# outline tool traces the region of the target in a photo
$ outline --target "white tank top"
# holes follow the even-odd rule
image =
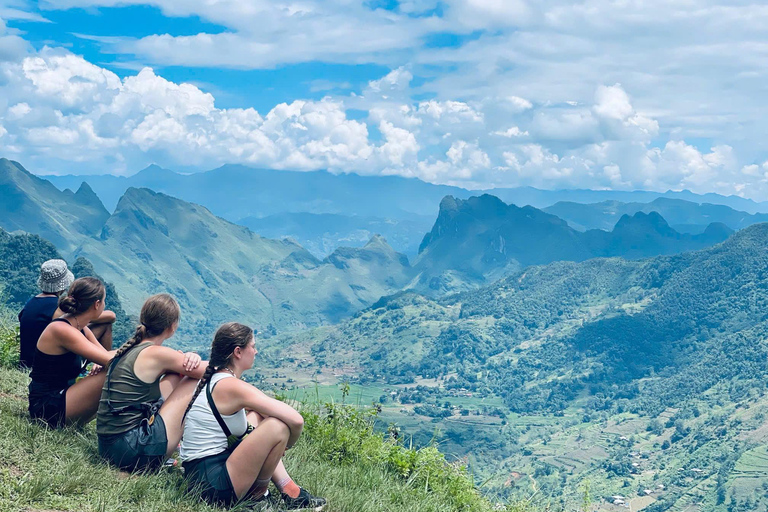
[[[180,456],[183,461],[192,460],[218,454],[226,450],[228,446],[227,438],[215,417],[208,403],[205,388],[203,388],[187,414],[180,449]],[[247,430],[246,410],[242,409],[230,415],[221,414],[222,418],[232,434],[241,437]],[[227,373],[215,373],[211,378],[210,383],[211,387],[222,379],[235,376]]]

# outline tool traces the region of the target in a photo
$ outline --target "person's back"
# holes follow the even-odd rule
[[[178,326],[180,311],[177,301],[167,294],[158,294],[147,299],[141,309],[140,322],[133,336],[120,347],[109,367],[104,370],[107,375],[101,390],[97,414],[98,454],[114,465],[127,471],[156,469],[176,448],[181,437],[183,412],[206,367],[197,354],[180,352],[161,345],[164,341],[173,336]]]
[[[52,320],[57,309],[60,295],[74,282],[74,276],[68,269],[65,261],[58,259],[46,260],[41,266],[38,283],[41,293],[31,298],[18,315],[20,326],[20,355],[19,368],[32,368],[38,340],[45,329]]]
[[[51,321],[38,338],[30,379],[28,399],[30,418],[44,422],[52,428],[60,428],[66,424],[83,425],[95,416],[104,376],[97,372],[111,360],[113,353],[106,350],[93,335],[88,324],[103,313],[106,290],[102,282],[94,278],[81,278],[73,282],[66,297],[58,303],[63,315]],[[78,379],[85,359],[96,363],[91,375]]]
[[[180,448],[180,456],[183,461],[197,460],[224,452],[228,447],[228,439],[219,424],[209,404],[206,392],[202,392],[198,395],[187,413],[185,420],[184,431]],[[221,415],[231,434],[240,438],[246,433],[248,426],[245,409],[241,409],[230,415]],[[227,378],[234,378],[232,374],[222,373],[216,373],[210,379],[209,385],[212,390],[220,380]]]
[[[20,329],[20,354],[19,367],[23,369],[26,368],[32,368],[35,354],[36,347],[39,337],[51,321],[58,305],[58,297],[55,295],[41,295],[30,298],[18,316]]]
[[[160,377],[152,383],[143,382],[135,373],[134,366],[136,360],[143,350],[154,345],[150,342],[144,342],[135,346],[110,365],[107,377],[103,387],[98,409],[96,429],[98,435],[110,435],[121,434],[137,427],[161,398]]]

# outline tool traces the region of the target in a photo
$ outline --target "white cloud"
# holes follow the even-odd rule
[[[21,65],[24,76],[36,90],[38,97],[45,98],[54,105],[64,108],[68,107],[83,108],[106,101],[115,94],[120,86],[120,80],[114,73],[94,65],[66,51],[57,50],[46,47],[38,56],[29,57],[24,59]]]
[[[629,138],[650,139],[658,134],[659,126],[657,121],[637,113],[631,104],[629,97],[619,83],[613,86],[599,86],[595,95],[595,103],[592,110],[606,125],[611,136],[619,138]]]
[[[534,108],[531,102],[523,98],[516,96],[509,96],[505,99],[512,107],[513,110],[517,112],[522,112]]]
[[[521,131],[519,127],[513,126],[503,131],[496,131],[492,134],[508,138],[520,137],[529,135],[528,131]]]
[[[424,35],[447,30],[447,23],[435,17],[416,18],[382,9],[371,9],[363,2],[306,0],[292,3],[257,0],[246,2],[235,0],[189,0],[182,2],[174,0],[121,1],[107,0],[47,0],[48,7],[63,9],[75,7],[145,4],[159,7],[165,15],[176,17],[196,16],[229,29],[219,33],[201,33],[189,35],[155,34],[140,38],[124,37],[104,41],[111,51],[134,55],[140,60],[158,65],[170,65],[243,68],[248,69],[269,68],[288,63],[310,62],[316,60],[353,63],[361,61],[386,60],[383,52],[404,51],[419,45]]]
[[[445,101],[429,100],[419,104],[418,110],[420,114],[430,117],[433,119],[450,124],[458,124],[466,122],[471,123],[481,123],[483,120],[483,115],[466,103],[458,101]]]
[[[8,111],[9,116],[12,118],[18,119],[23,117],[31,111],[31,109],[27,103],[22,102],[17,104],[16,104],[9,108]]]
[[[735,146],[719,142],[706,152],[678,138],[654,144],[660,132],[657,120],[647,112],[639,112],[627,91],[621,85],[593,86],[590,101],[569,104],[561,98],[535,103],[517,96],[495,95],[476,101],[449,99],[411,100],[412,71],[400,67],[371,82],[363,95],[329,96],[320,100],[297,100],[280,104],[262,114],[251,108],[218,108],[214,96],[191,84],[174,84],[148,67],[124,79],[63,49],[44,48],[40,52],[0,65],[0,122],[4,151],[42,171],[128,172],[155,161],[167,167],[192,166],[203,169],[236,162],[271,168],[301,170],[319,169],[366,174],[393,174],[470,187],[530,185],[545,188],[579,187],[666,190],[688,188],[700,192],[738,193],[758,197],[768,190],[768,163],[743,162]],[[369,112],[367,118],[351,119],[347,114],[348,107]]]
[[[405,129],[396,127],[387,121],[382,121],[378,127],[386,141],[379,149],[385,160],[388,164],[396,166],[402,166],[406,163],[416,163],[418,152],[420,148],[418,143],[414,134]]]
[[[401,67],[392,71],[380,79],[371,81],[369,83],[369,88],[372,92],[384,94],[385,95],[391,92],[404,91],[408,89],[413,77],[412,73],[403,67]]]

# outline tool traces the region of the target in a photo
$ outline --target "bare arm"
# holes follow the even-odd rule
[[[290,431],[290,435],[287,448],[292,447],[299,438],[303,428],[303,418],[296,410],[287,404],[268,396],[255,387],[239,379],[229,378],[220,380],[214,389],[215,399],[222,414],[232,414],[238,410],[243,409],[254,411],[265,417],[270,417],[278,419],[287,425]]]
[[[142,380],[146,382],[152,382],[162,375],[169,373],[175,373],[196,379],[200,379],[206,370],[208,363],[204,361],[200,361],[200,357],[190,360],[188,355],[164,346],[150,346],[143,351],[137,358],[134,368],[137,376]]]
[[[100,316],[91,322],[91,324],[105,324],[109,323],[110,324],[116,322],[116,315],[113,311],[109,310],[104,310]]]
[[[87,326],[83,328],[83,333],[88,340],[92,343],[99,346],[102,346],[96,338],[91,329]]]
[[[92,361],[102,366],[106,366],[113,357],[116,351],[107,351],[97,342],[88,328],[84,328],[85,336],[70,326],[62,325],[59,321],[47,326],[46,331],[51,330],[50,337],[46,336],[46,342],[52,338],[56,340],[53,344],[58,346],[57,348],[67,350],[77,354],[88,360]],[[43,335],[38,343],[43,342]],[[49,346],[52,343],[45,343]]]

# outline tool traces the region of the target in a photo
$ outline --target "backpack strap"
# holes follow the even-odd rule
[[[206,395],[209,406],[213,414],[220,426],[225,435],[228,439],[232,437],[232,433],[221,416],[216,406],[212,397],[212,391],[215,386],[220,381],[217,381],[212,387],[210,380],[209,380],[206,386]]]

